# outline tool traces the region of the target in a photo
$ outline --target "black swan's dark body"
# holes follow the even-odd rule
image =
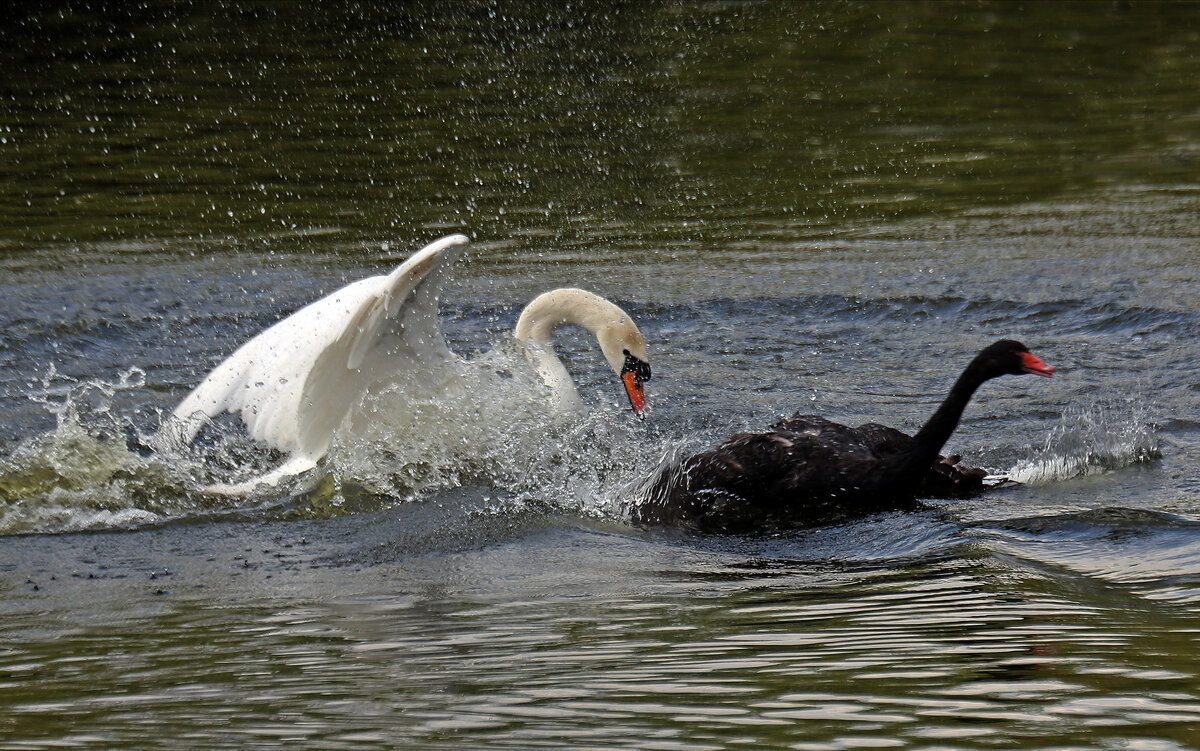
[[[853,428],[811,415],[797,415],[772,425],[766,432],[734,435],[712,451],[697,454],[656,477],[634,515],[641,522],[687,526],[714,532],[743,532],[823,524],[879,511],[914,508],[918,497],[962,497],[984,489],[984,472],[958,468],[957,457],[945,458],[938,453],[953,432],[971,395],[985,381],[1003,374],[1035,373],[1048,376],[1053,371],[1018,342],[1004,339],[982,350],[961,375],[944,402],[915,437],[875,422]]]

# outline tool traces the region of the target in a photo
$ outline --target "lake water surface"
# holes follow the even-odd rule
[[[260,3],[247,1],[98,10],[70,3],[20,4],[0,30],[0,629],[0,748],[805,749],[1200,749],[1200,5],[1146,3],[530,3]],[[490,351],[531,296],[557,286],[583,286],[618,302],[639,322],[652,350],[651,417],[637,422],[587,335],[564,331],[558,340],[589,410],[567,425],[516,412],[490,389],[410,415],[381,402],[372,434],[337,437],[322,482],[304,491],[230,500],[201,493],[204,484],[262,458],[245,446],[218,442],[193,462],[164,459],[139,447],[208,370],[260,329],[350,281],[388,270],[423,244],[455,231],[473,238],[441,300],[451,346],[467,356]],[[1025,483],[977,498],[782,535],[714,537],[631,525],[628,506],[640,482],[672,457],[798,410],[916,430],[976,350],[999,337],[1018,338],[1059,370],[1054,379],[998,379],[981,389],[947,449]]]

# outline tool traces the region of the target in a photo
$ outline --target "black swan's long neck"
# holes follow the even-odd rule
[[[913,448],[897,468],[897,473],[904,479],[915,478],[919,479],[938,456],[941,450],[955,430],[966,407],[975,392],[990,376],[980,372],[980,368],[972,363],[961,374],[942,403],[914,438]]]

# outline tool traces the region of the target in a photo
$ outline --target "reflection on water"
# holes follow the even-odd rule
[[[128,535],[15,540],[18,555],[45,570],[11,596],[3,613],[13,645],[0,656],[0,674],[22,690],[6,708],[6,736],[15,747],[41,747],[55,738],[82,747],[108,747],[124,740],[164,736],[193,747],[298,742],[309,748],[396,747],[724,748],[750,737],[759,745],[831,748],[917,746],[934,741],[1021,745],[1052,736],[1061,744],[1094,747],[1139,733],[1186,745],[1200,716],[1194,631],[1186,611],[1148,599],[1160,584],[1121,585],[1068,567],[1053,571],[984,540],[961,542],[939,554],[852,565],[809,557],[806,539],[694,544],[554,526],[482,548],[431,557],[387,557],[364,566],[362,551],[386,540],[378,522],[398,526],[419,520],[396,514],[302,526],[295,541],[254,525],[144,534],[142,551],[123,550]],[[1128,542],[1140,553],[1154,546],[1145,540]],[[53,581],[46,572],[73,572]]]
[[[134,7],[18,3],[0,36],[0,672],[0,746],[7,748],[641,748],[1200,748],[1196,613],[1200,594],[1200,430],[1196,96],[1200,13],[1189,3],[609,3],[550,7],[533,3],[148,3]],[[592,415],[553,430],[487,403],[491,426],[466,431],[451,405],[378,405],[381,421],[367,443],[341,442],[313,492],[241,503],[198,494],[202,471],[146,451],[143,439],[203,374],[258,330],[351,280],[378,273],[449,230],[476,240],[442,301],[444,326],[455,351],[476,356],[509,332],[520,305],[551,286],[584,286],[621,303],[640,323],[654,359],[651,420],[632,421],[587,338],[567,332],[558,340]],[[948,449],[992,470],[1021,470],[1029,484],[976,499],[769,538],[703,538],[628,524],[625,491],[668,456],[801,409],[848,422],[920,426],[975,350],[1002,335],[1022,339],[1060,369],[1035,389],[1005,380],[982,388]]]

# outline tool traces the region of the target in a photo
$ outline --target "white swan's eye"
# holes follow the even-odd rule
[[[625,360],[620,374],[632,373],[639,382],[651,381],[652,375],[650,364],[633,355],[627,350],[623,350]]]

